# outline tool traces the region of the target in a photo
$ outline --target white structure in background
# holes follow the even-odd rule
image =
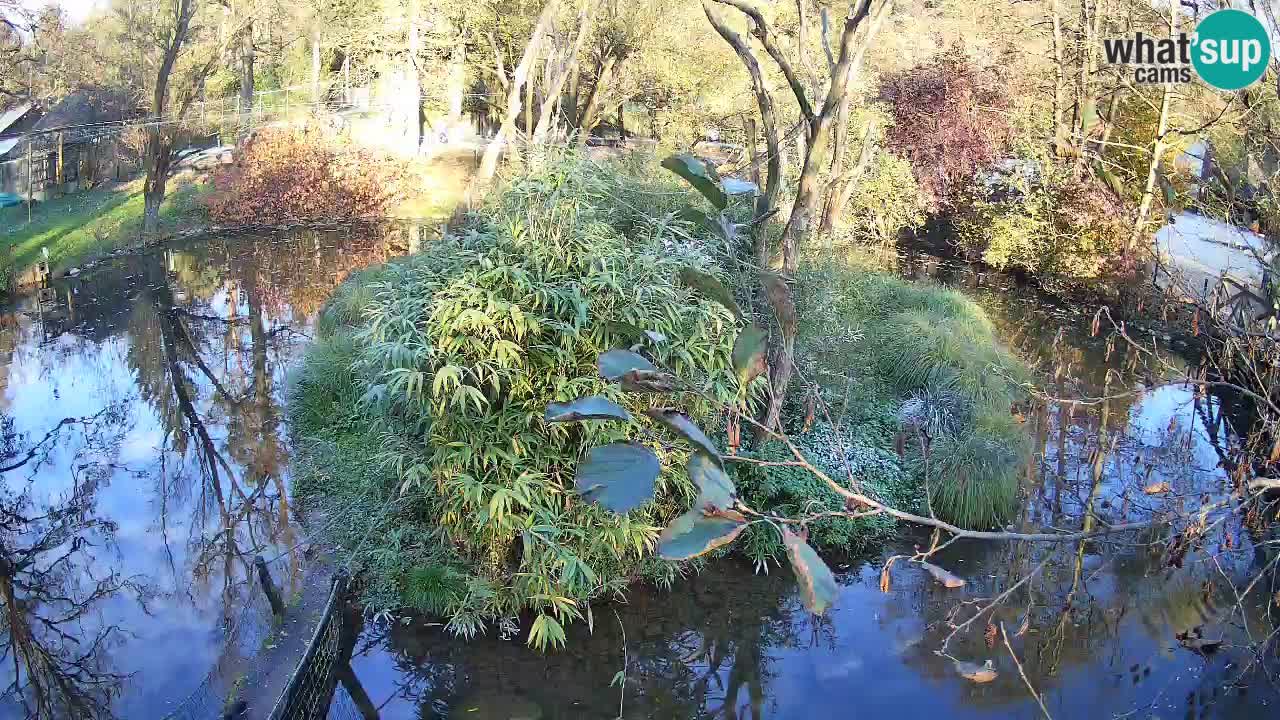
[[[1273,254],[1262,235],[1227,223],[1184,211],[1176,216],[1155,234],[1155,250],[1162,266],[1155,283],[1166,291],[1207,301],[1224,278],[1260,295],[1265,271]]]

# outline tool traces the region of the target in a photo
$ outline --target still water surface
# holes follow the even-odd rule
[[[245,591],[252,556],[265,555],[286,595],[300,591],[310,563],[302,550],[308,532],[290,508],[284,400],[287,370],[304,349],[325,296],[350,272],[409,249],[423,237],[418,228],[216,238],[111,260],[38,294],[23,295],[0,315],[0,459],[6,559],[28,561],[8,582],[34,600],[6,607],[7,652],[0,682],[13,682],[15,648],[49,661],[16,664],[21,679],[120,718],[162,718],[202,683],[214,663],[255,654],[268,632],[259,623],[231,633],[256,594]],[[496,633],[461,642],[423,618],[366,623],[353,655],[353,671],[382,718],[791,718],[899,715],[978,718],[1042,717],[1025,683],[1035,686],[1053,717],[1259,718],[1276,716],[1280,695],[1264,670],[1277,671],[1275,658],[1258,660],[1248,648],[1277,629],[1269,596],[1257,591],[1238,605],[1225,579],[1246,580],[1274,555],[1233,527],[1234,542],[1170,568],[1153,536],[1054,549],[985,544],[954,544],[937,562],[970,580],[966,588],[946,590],[909,563],[895,565],[888,594],[879,589],[883,559],[928,539],[909,534],[877,555],[840,562],[841,597],[821,622],[804,613],[785,567],[761,576],[729,560],[664,592],[637,588],[627,602],[594,610],[594,633],[575,625],[567,651],[542,656]],[[1218,452],[1230,444],[1231,402],[1165,387],[1110,403],[1108,429],[1115,442],[1095,488],[1089,459],[1096,450],[1101,407],[1052,405],[1024,411],[1039,452],[1029,471],[1021,528],[1077,527],[1090,494],[1103,519],[1135,518],[1227,487]],[[986,306],[1005,338],[1046,370],[1060,396],[1099,395],[1109,368],[1112,389],[1139,389],[1144,370],[1087,333],[1091,319],[998,277],[916,253],[891,260],[898,272],[953,283]],[[1027,674],[1025,682],[1002,640],[981,622],[950,640],[948,657],[935,653],[957,623],[1039,566],[1037,577],[1017,589],[997,613]],[[1174,636],[1195,629],[1225,645],[1207,658],[1183,647]],[[959,677],[954,660],[992,664],[996,679],[981,685]],[[30,691],[26,708],[12,692],[0,700],[0,717],[25,717],[36,707]],[[1150,498],[1137,488],[1168,481],[1170,495]],[[348,702],[332,717],[358,717]]]

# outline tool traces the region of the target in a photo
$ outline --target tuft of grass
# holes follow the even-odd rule
[[[921,310],[910,310],[890,315],[875,325],[865,349],[872,354],[881,374],[892,382],[900,392],[945,391],[960,393],[976,404],[992,408],[1003,406],[1007,410],[1016,397],[1016,387],[1008,378],[1022,375],[1021,367],[997,341],[984,316],[979,321],[968,315],[947,317],[930,314]]]
[[[860,428],[862,439],[885,453],[893,449],[900,437],[910,451],[903,463],[917,498],[922,496],[926,478],[916,433],[923,428],[933,440],[928,467],[935,511],[945,519],[970,527],[987,527],[1002,522],[1015,507],[1025,435],[1010,416],[1010,407],[1021,396],[1019,385],[1030,377],[1028,369],[1001,343],[986,312],[961,293],[937,285],[911,282],[853,265],[828,265],[802,271],[798,346],[804,375],[818,382],[822,397],[844,425]],[[805,411],[797,404],[791,416]]]
[[[942,436],[930,446],[928,456],[929,484],[933,508],[939,515],[963,527],[974,529],[990,529],[1004,524],[1016,510],[1019,479],[1018,467],[1026,460],[1027,438],[1018,425],[1007,415],[988,414],[981,417],[971,432]],[[918,459],[916,470],[923,477],[923,459]]]

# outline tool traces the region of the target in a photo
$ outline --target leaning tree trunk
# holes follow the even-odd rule
[[[311,91],[313,107],[313,112],[318,113],[323,101],[321,94],[321,33],[318,29],[313,32],[311,52]]]
[[[554,112],[562,101],[561,95],[565,84],[571,75],[576,75],[581,49],[590,30],[592,4],[588,2],[582,5],[579,15],[579,30],[572,46],[568,53],[563,66],[556,68],[549,79],[532,138],[532,145],[536,149],[544,143],[551,130]]]
[[[601,65],[595,82],[586,100],[583,110],[579,113],[578,134],[577,142],[581,148],[586,145],[591,132],[600,121],[600,112],[604,93],[610,81],[616,67],[617,59],[615,55],[609,55]]]
[[[150,130],[146,146],[146,177],[144,181],[144,207],[143,234],[152,237],[159,229],[159,211],[166,193],[167,180],[172,160],[172,142],[167,131],[157,127]]]
[[[407,9],[408,35],[406,64],[404,68],[405,78],[405,91],[402,99],[406,125],[405,133],[407,141],[411,144],[414,154],[421,148],[423,136],[422,95],[422,83],[418,65],[418,61],[421,50],[420,5],[419,0],[410,0]]]
[[[781,71],[797,101],[802,123],[806,125],[808,133],[801,132],[796,142],[804,142],[801,171],[796,199],[783,234],[782,271],[788,275],[797,270],[800,244],[810,233],[825,187],[820,177],[827,168],[826,153],[833,123],[866,48],[873,39],[880,20],[887,14],[892,0],[882,0],[875,21],[859,41],[854,39],[857,30],[869,14],[873,0],[864,0],[846,18],[840,41],[839,61],[831,63],[831,79],[820,111],[814,111],[799,77],[777,44],[761,12],[748,0],[713,0],[720,4],[732,7],[747,15],[750,20],[753,34]],[[794,366],[796,327],[791,289],[779,276],[775,282],[766,284],[771,307],[781,322],[780,338],[771,344],[770,379],[771,393],[763,424],[768,429],[777,428]],[[709,10],[706,14],[714,27],[719,23]],[[743,58],[750,72],[752,63]],[[730,37],[721,30],[721,35],[728,41]],[[782,319],[789,316],[790,323]]]
[[[1066,154],[1066,140],[1063,123],[1066,90],[1065,85],[1066,71],[1060,5],[1060,0],[1051,0],[1050,7],[1052,34],[1052,47],[1054,62],[1054,88],[1052,108],[1053,137],[1051,151],[1055,157]]]
[[[529,78],[530,70],[538,52],[538,49],[554,15],[556,0],[548,0],[537,19],[528,44],[510,82],[507,86],[507,101],[505,117],[497,133],[486,149],[476,176],[476,183],[483,184],[489,182],[496,173],[498,158],[504,143],[514,135],[521,110],[521,89]]]
[[[1165,84],[1163,90],[1159,118],[1143,192],[1132,231],[1124,249],[1124,256],[1128,259],[1140,240],[1145,228],[1154,198],[1154,192],[1158,177],[1161,157],[1165,149],[1165,138],[1168,132],[1168,119],[1172,93],[1172,84]],[[1177,33],[1179,8],[1175,5],[1171,10],[1170,33],[1174,37]]]

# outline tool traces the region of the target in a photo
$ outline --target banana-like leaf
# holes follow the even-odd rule
[[[715,445],[689,417],[680,411],[668,408],[656,408],[645,411],[645,414],[661,423],[690,441],[701,451],[707,453],[717,465],[722,465],[722,460]]]
[[[726,307],[739,320],[743,319],[743,314],[733,297],[732,292],[715,277],[690,267],[686,267],[680,270],[679,278],[682,283]]]
[[[805,607],[815,614],[822,615],[838,596],[838,587],[830,569],[807,542],[788,528],[783,527],[783,538],[787,553],[800,586],[802,599]]]
[[[688,471],[690,478],[699,488],[699,494],[693,509],[709,513],[719,513],[730,510],[733,506],[736,498],[736,487],[716,458],[701,451],[695,451],[690,457]]]
[[[575,481],[575,490],[586,500],[619,514],[626,513],[652,500],[655,490],[655,483],[660,471],[660,461],[651,450],[637,443],[619,442],[593,448],[577,467]]]
[[[660,534],[657,549],[659,556],[668,560],[685,560],[702,555],[733,541],[748,525],[738,517],[709,516],[703,513],[696,507],[677,517]]]
[[[636,353],[626,350],[614,349],[601,354],[598,359],[598,365],[601,376],[610,381],[618,381],[625,375],[632,371],[650,372],[657,373],[657,369],[650,361]]]
[[[724,210],[727,205],[727,198],[721,186],[719,177],[714,168],[709,165],[699,158],[685,153],[668,157],[662,161],[661,165],[684,179],[718,210]]]
[[[606,420],[613,419],[626,421],[631,419],[631,415],[627,410],[608,399],[601,396],[590,396],[575,399],[567,403],[552,403],[547,406],[545,413],[545,419],[547,423],[564,422],[573,422],[585,420]]]
[[[735,341],[732,353],[732,362],[740,383],[745,385],[766,370],[765,350],[767,339],[767,332],[753,324],[746,327],[739,333]]]

